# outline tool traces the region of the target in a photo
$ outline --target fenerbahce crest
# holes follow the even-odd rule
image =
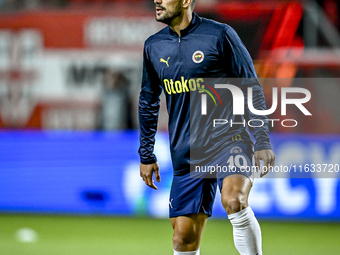
[[[204,53],[201,51],[197,51],[193,53],[192,58],[193,62],[196,63],[201,63],[204,59]]]

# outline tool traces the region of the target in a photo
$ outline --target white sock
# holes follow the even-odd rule
[[[193,251],[185,252],[175,251],[174,249],[174,255],[200,255],[200,250],[198,249],[197,251]]]
[[[241,255],[262,255],[262,243],[261,230],[258,222],[251,208],[249,206],[239,212],[229,215],[228,217],[230,221],[233,226],[233,231],[234,243],[236,248]]]

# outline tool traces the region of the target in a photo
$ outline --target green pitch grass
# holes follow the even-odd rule
[[[26,215],[0,215],[0,255],[7,255],[168,255],[172,255],[172,230],[169,220],[141,218],[93,217],[77,216],[48,216]],[[323,254],[332,255],[340,254],[340,223],[292,223],[259,221],[262,226],[264,254],[271,255],[319,255]],[[232,237],[232,228],[228,220],[218,220],[210,219],[207,224],[201,246],[201,254],[212,255],[238,255],[234,247]],[[32,228],[38,233],[38,241],[33,243],[23,243],[18,241],[15,236],[16,231],[21,228]]]

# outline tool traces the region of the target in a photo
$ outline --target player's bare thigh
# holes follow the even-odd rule
[[[252,185],[251,180],[247,177],[243,175],[239,174],[235,174],[227,177],[223,180],[221,195],[222,203],[227,213],[230,214],[238,212],[248,207],[248,198]]]
[[[202,235],[204,227],[206,223],[208,217],[209,216],[203,213],[193,214],[171,218],[171,223],[174,230],[173,241],[173,246],[174,250],[179,251],[195,251],[199,249]]]

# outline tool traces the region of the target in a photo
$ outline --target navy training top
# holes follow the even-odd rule
[[[140,144],[139,153],[141,163],[146,164],[157,162],[154,152],[155,135],[157,130],[157,125],[161,92],[164,90],[169,118],[170,151],[175,175],[181,175],[189,172],[191,163],[207,162],[207,159],[218,156],[218,152],[235,140],[241,140],[246,142],[253,143],[249,132],[248,125],[242,125],[243,121],[254,120],[251,126],[261,126],[254,128],[255,150],[271,149],[268,133],[268,122],[266,116],[253,114],[248,108],[247,99],[248,93],[246,88],[251,87],[253,92],[253,107],[258,110],[265,110],[266,106],[262,88],[255,72],[252,60],[247,50],[235,31],[230,26],[200,17],[194,13],[192,20],[186,29],[180,31],[180,36],[168,26],[147,39],[144,46],[143,61],[143,74],[139,102]],[[206,78],[222,78],[232,84],[238,83],[237,86],[243,91],[245,102],[245,115],[233,115],[233,100],[231,92],[226,89],[214,89],[213,85],[204,85]],[[208,94],[206,101],[209,114],[202,115],[202,108],[201,104],[193,106],[197,99],[201,99],[202,91]],[[222,119],[229,120],[227,124],[213,126],[213,119]],[[240,124],[231,125],[231,122]],[[233,77],[239,80],[233,81]]]

